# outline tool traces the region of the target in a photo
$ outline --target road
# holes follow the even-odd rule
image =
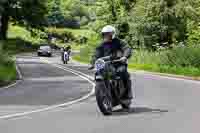
[[[136,94],[136,98],[132,106],[137,111],[128,113],[124,112],[117,108],[113,115],[108,117],[102,116],[97,107],[94,96],[91,96],[87,99],[73,104],[69,106],[60,106],[51,109],[23,115],[14,116],[10,115],[35,110],[47,108],[56,105],[68,102],[79,98],[89,93],[93,87],[91,83],[75,74],[55,66],[61,66],[59,57],[45,58],[39,58],[32,55],[27,55],[25,56],[18,57],[18,63],[23,76],[23,81],[11,88],[0,90],[0,129],[2,133],[67,133],[118,133],[125,132],[148,133],[199,133],[200,129],[199,124],[200,120],[200,106],[198,105],[200,97],[200,82],[196,81],[184,80],[152,75],[140,72],[132,73],[132,79],[134,82],[134,94]],[[88,75],[92,76],[93,72],[87,70],[87,66],[86,66],[72,62],[67,65],[62,65],[62,68],[70,68],[74,70],[82,72]],[[7,118],[1,116],[8,116],[12,116]],[[49,64],[44,63],[48,61]]]

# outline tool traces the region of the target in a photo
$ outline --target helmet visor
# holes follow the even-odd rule
[[[105,41],[112,41],[112,39],[113,33],[111,32],[104,32],[103,34],[102,32],[102,36],[104,40]]]

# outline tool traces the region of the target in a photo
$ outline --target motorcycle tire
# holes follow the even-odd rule
[[[63,61],[63,64],[68,64],[68,62],[67,61]]]
[[[112,115],[112,103],[111,98],[107,95],[109,94],[105,94],[106,92],[105,90],[107,89],[104,82],[103,81],[99,81],[97,82],[96,83],[95,92],[97,104],[99,108],[103,115]]]

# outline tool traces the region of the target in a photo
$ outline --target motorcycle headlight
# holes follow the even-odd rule
[[[105,61],[101,59],[98,59],[95,63],[95,67],[97,71],[102,70],[105,66]]]

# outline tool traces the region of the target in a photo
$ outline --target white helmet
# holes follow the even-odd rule
[[[108,25],[104,27],[101,32],[102,34],[105,33],[113,33],[112,39],[114,39],[116,35],[116,29],[112,26],[110,25]]]

